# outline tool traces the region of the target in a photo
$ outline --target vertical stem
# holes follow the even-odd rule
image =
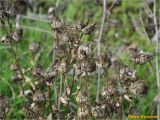
[[[52,119],[53,119],[53,115],[52,104],[51,99],[52,91],[52,87],[50,86],[48,87],[49,97],[49,104],[50,106]]]
[[[90,83],[89,76],[87,74],[86,85],[86,91],[88,94],[89,95],[90,95],[90,91],[89,86],[90,88]]]
[[[22,77],[22,78],[25,82],[26,84],[25,78],[22,71],[21,66],[18,60],[16,52],[14,49],[12,42],[12,41],[9,42],[10,44],[13,55],[14,58],[17,66],[19,70]],[[4,24],[2,25],[7,35],[9,36],[9,33],[5,27]],[[13,39],[11,38],[10,38],[11,40]]]
[[[75,80],[75,71],[73,67],[73,76],[72,83],[70,89],[70,94],[68,96],[71,101],[71,98],[73,87]],[[69,106],[70,102],[69,104],[70,101],[68,101],[68,106],[67,104],[68,108],[68,113],[69,111]]]
[[[159,35],[157,23],[156,10],[156,0],[154,0],[154,20],[156,35],[156,51],[155,49],[156,55],[156,62],[155,60],[156,64],[156,75],[157,79],[158,93],[160,89],[160,85],[159,72],[159,67],[158,58],[158,54],[159,50],[158,52],[159,48],[159,40],[158,39]],[[157,116],[160,116],[160,105],[158,102],[157,109]],[[160,118],[157,118],[157,120],[160,120]]]
[[[100,53],[100,43],[102,36],[104,26],[106,15],[106,0],[103,0],[103,16],[100,30],[99,36],[97,42],[97,57],[99,57]],[[99,102],[100,86],[100,81],[101,83],[100,76],[100,70],[99,69],[97,70],[98,78],[97,91],[96,101]]]
[[[73,87],[75,80],[75,71],[73,67],[73,77],[72,84],[70,89],[70,93],[69,97],[71,97],[72,93]]]
[[[14,58],[17,66],[19,70],[22,77],[22,78],[25,82],[26,83],[22,70],[19,62],[17,58],[17,56],[12,44],[12,42],[10,42],[11,47]]]
[[[63,75],[61,75],[60,82],[60,89],[58,102],[58,110],[60,109],[61,101],[60,103],[60,98],[62,95],[62,87],[63,79]]]
[[[121,100],[120,113],[120,120],[123,120],[123,98],[121,94]]]

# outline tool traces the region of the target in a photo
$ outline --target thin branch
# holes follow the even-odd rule
[[[103,16],[100,30],[99,36],[97,42],[97,58],[100,54],[100,44],[101,40],[104,27],[105,20],[106,16],[106,0],[103,0]],[[100,80],[101,82],[100,77],[100,70],[99,69],[97,70],[98,78],[97,91],[96,101],[98,102],[99,101],[100,87]]]

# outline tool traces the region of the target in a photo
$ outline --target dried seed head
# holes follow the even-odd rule
[[[61,104],[62,103],[65,105],[67,105],[69,100],[70,100],[67,96],[64,96],[60,97]]]
[[[10,79],[14,82],[19,82],[23,80],[23,79],[21,75],[22,74],[17,74]]]
[[[61,74],[65,74],[63,73],[67,72],[67,65],[66,61],[62,61],[59,65],[58,68],[58,72]]]
[[[66,54],[68,51],[67,47],[65,45],[61,45],[57,48],[55,48],[55,53],[56,57],[62,59],[60,58],[64,58],[67,54]]]
[[[0,40],[0,42],[8,44],[6,43],[9,43],[11,41],[10,36],[6,35],[8,36],[2,36]]]
[[[92,61],[85,61],[81,63],[81,68],[82,76],[85,76],[90,74],[96,70],[96,64],[94,60],[90,60]]]
[[[39,103],[44,103],[46,100],[45,94],[39,90],[38,91],[37,90],[33,96],[33,101]]]
[[[5,114],[5,109],[0,107],[0,120],[5,120],[6,115]]]
[[[101,108],[105,110],[105,117],[110,118],[111,118],[114,112],[116,112],[115,105],[115,101],[111,100],[109,100],[111,101],[105,100],[105,102],[101,104]]]
[[[95,27],[95,24],[90,24],[92,25],[89,25],[83,28],[82,31],[83,34],[91,34],[93,31]]]
[[[9,98],[0,94],[0,119],[5,119],[6,115],[5,117],[6,114],[9,110]]]
[[[43,108],[43,104],[39,104],[34,102],[28,101],[26,101],[24,106],[24,110],[23,108],[25,114],[25,118],[28,119],[34,119],[39,120],[40,117],[42,117]]]
[[[75,48],[71,49],[71,59],[70,63],[75,63],[77,58],[77,47],[73,47]]]
[[[148,52],[139,51],[141,52],[139,52],[135,51],[137,52],[132,52],[132,54],[130,58],[130,60],[134,62],[135,64],[139,64],[142,65],[146,63],[151,61],[153,58],[153,54]]]
[[[84,21],[79,21],[76,25],[77,29],[80,31],[85,27],[87,26],[82,22]]]
[[[77,27],[78,26],[73,24],[71,25],[65,25],[64,31],[68,34],[73,35],[75,35],[79,33],[79,31]],[[71,33],[72,34],[69,33],[70,31]]]
[[[0,10],[0,20],[2,20],[6,15],[5,16],[6,12],[5,10]]]
[[[64,23],[58,18],[53,18],[51,22],[51,26],[53,30],[58,31],[63,31],[65,24],[66,23]]]
[[[11,35],[12,39],[16,42],[20,42],[22,40],[23,30],[21,29],[19,29]]]
[[[102,55],[97,59],[96,64],[97,68],[102,69],[106,69],[110,67],[111,65],[111,61],[109,57],[105,54],[106,55]]]
[[[44,78],[44,80],[47,86],[52,86],[53,84],[53,78],[56,76],[46,76],[46,78]]]
[[[37,64],[33,70],[33,73],[31,73],[35,76],[39,78],[44,78],[45,76],[45,75],[42,69],[42,66],[38,64],[38,66]]]
[[[43,110],[43,104],[39,103],[41,104],[33,103],[32,103],[30,107],[37,115],[38,116],[40,116],[42,114]]]
[[[86,91],[79,91],[78,96],[77,94],[76,101],[79,103],[84,103],[88,102],[88,98],[89,99],[87,94]]]
[[[40,43],[38,42],[34,42],[29,46],[29,50],[33,53],[35,54],[35,53],[39,52],[40,48]]]
[[[131,106],[129,109],[130,114],[134,115],[138,115],[136,116],[140,115],[140,109],[139,109],[135,106]]]
[[[145,82],[144,80],[139,80],[133,83],[131,83],[131,85],[129,87],[130,92],[135,95],[140,96],[145,96],[148,92],[149,87],[148,86]]]
[[[136,80],[137,79],[137,75],[136,70],[126,67],[122,68],[119,70],[119,73],[120,83],[124,84],[128,81],[126,80],[133,80],[128,82],[132,82]]]
[[[2,25],[4,25],[6,20],[7,17],[8,19],[10,15],[4,10],[0,10],[0,21]]]
[[[17,71],[18,69],[17,65],[16,64],[12,64],[10,67],[11,70],[13,71]]]
[[[68,44],[69,44],[71,48],[75,47],[79,47],[80,43],[79,35],[70,33],[67,33]]]
[[[81,60],[85,60],[91,56],[92,55],[92,51],[93,47],[92,49],[92,43],[88,43],[90,44],[84,44],[80,45],[77,52],[79,60],[80,59]]]
[[[54,7],[50,7],[48,10],[48,18],[51,19],[55,18],[56,16],[56,8]]]
[[[56,77],[58,71],[58,67],[60,63],[59,62],[57,59],[53,62],[55,63],[52,65],[51,66],[48,70],[46,74],[47,74],[47,78],[52,78],[52,79]]]
[[[25,90],[24,93],[25,96],[32,96],[33,94],[34,93],[30,90]]]
[[[26,108],[24,109],[25,119],[32,120],[33,119],[38,120],[38,116],[39,117],[33,110],[29,108]]]
[[[76,113],[74,112],[70,112],[72,113],[68,113],[66,117],[67,120],[76,120],[77,118]]]
[[[73,66],[74,68],[75,76],[78,77],[82,74],[81,69],[81,68],[80,64],[74,64]]]
[[[113,83],[109,82],[108,84],[103,87],[102,92],[101,94],[103,98],[108,98],[109,95],[109,97],[116,96],[119,94],[119,93],[116,87]]]
[[[97,119],[102,119],[105,115],[105,109],[100,106],[102,105],[97,105],[93,107],[92,107],[91,111],[93,116]]]
[[[89,112],[90,112],[87,104],[84,104],[80,107],[78,107],[78,116],[81,120],[82,119],[86,118],[89,114]]]

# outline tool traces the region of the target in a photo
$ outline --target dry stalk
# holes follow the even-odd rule
[[[158,57],[159,53],[159,33],[158,35],[159,31],[158,33],[157,19],[156,11],[156,7],[157,3],[156,5],[156,0],[154,0],[154,20],[156,35],[156,51],[155,49],[156,56],[155,61],[156,59],[155,63],[156,61],[156,71],[157,81],[158,93],[160,89],[160,85],[159,70],[159,61]],[[158,102],[157,109],[157,116],[160,116],[160,105]],[[157,119],[160,120],[160,118]]]
[[[106,15],[106,0],[103,0],[103,16],[100,30],[99,36],[97,42],[97,57],[101,56],[100,55],[100,44],[102,36],[104,26]],[[101,82],[100,78],[101,80],[100,75],[100,70],[99,69],[97,70],[98,78],[97,91],[96,101],[99,102],[100,86],[101,88],[100,83]]]

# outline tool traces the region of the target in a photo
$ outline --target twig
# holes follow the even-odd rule
[[[158,33],[158,26],[156,25],[157,23],[156,10],[156,0],[154,0],[154,18],[155,30],[157,35],[156,36],[156,52],[155,50],[156,54],[156,74],[157,80],[158,92],[160,89],[160,84],[159,73],[159,69],[158,56],[159,43],[158,38],[159,34]],[[157,107],[157,116],[160,116],[160,104],[158,104]],[[159,120],[160,120],[160,118],[156,119]]]
[[[99,36],[97,42],[97,58],[100,54],[100,42],[101,40],[104,27],[105,20],[106,16],[106,0],[103,0],[103,16],[100,30]],[[100,70],[99,69],[97,70],[98,78],[97,91],[96,101],[98,102],[99,101],[100,87]]]

